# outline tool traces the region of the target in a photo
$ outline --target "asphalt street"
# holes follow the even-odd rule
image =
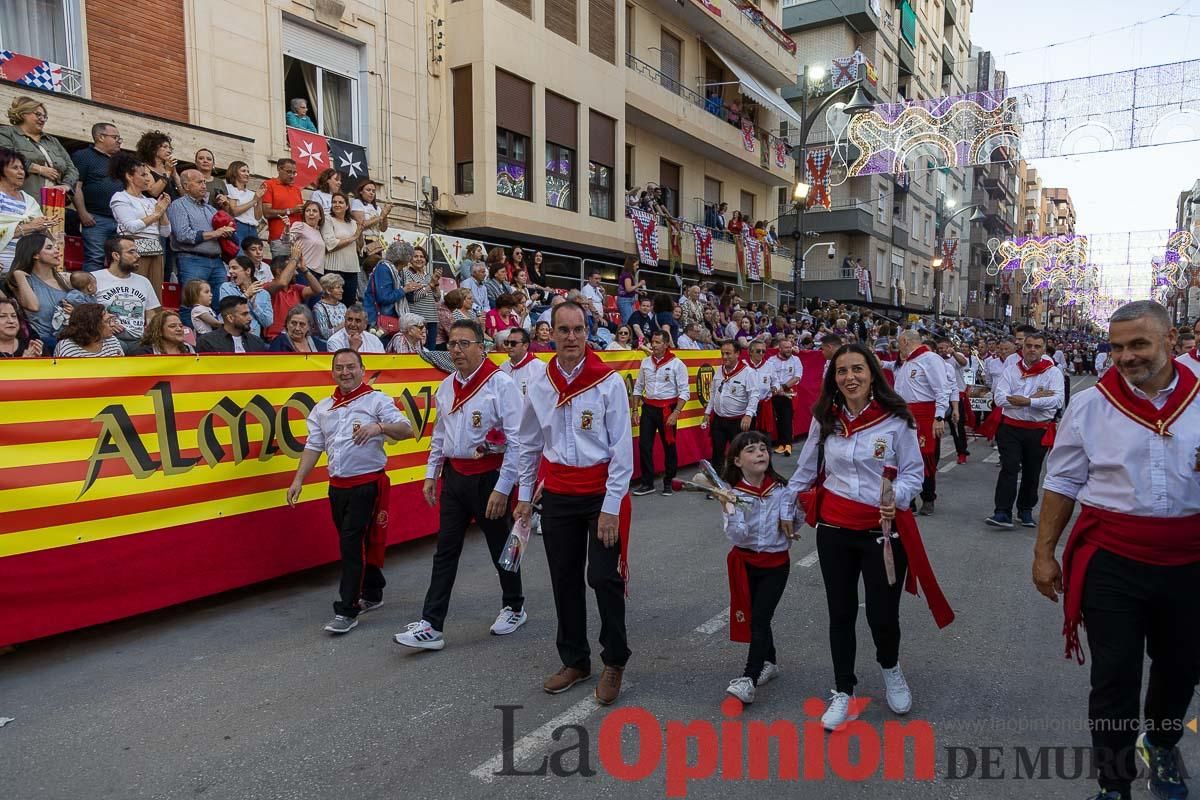
[[[897,752],[886,724],[897,719],[880,700],[882,684],[864,618],[858,624],[860,696],[872,699],[862,714],[867,732],[811,736],[805,700],[826,698],[832,686],[824,596],[812,529],[792,547],[793,571],[774,623],[782,675],[732,722],[721,712],[727,682],[740,674],[747,647],[728,641],[724,539],[716,505],[697,494],[635,498],[628,622],[633,653],[619,705],[601,710],[590,697],[595,680],[555,697],[541,691],[542,678],[557,669],[554,615],[544,552],[535,542],[523,567],[530,622],[508,638],[488,635],[501,596],[481,535],[469,535],[440,653],[416,652],[392,644],[391,635],[418,617],[429,574],[432,538],[388,551],[386,604],[349,635],[335,639],[322,632],[336,588],[333,566],[133,619],[18,647],[0,657],[0,716],[16,719],[0,730],[0,796],[14,800],[178,798],[555,798],[567,796],[659,798],[672,791],[696,798],[743,798],[815,793],[823,798],[1082,798],[1095,791],[1090,781],[1065,779],[1077,769],[1075,748],[1086,746],[1087,669],[1063,658],[1062,610],[1036,594],[1029,577],[1034,530],[986,528],[997,468],[994,450],[977,440],[965,466],[943,457],[936,516],[920,519],[927,550],[958,621],[938,632],[922,599],[904,595],[902,662],[915,698],[909,728],[931,731],[932,753],[902,756],[903,776],[886,777],[868,741],[884,739],[885,762]],[[804,746],[800,780],[781,779],[774,749],[768,780],[751,780],[735,745],[741,739],[720,724],[793,722]],[[503,775],[504,713],[510,714],[512,767],[533,772],[554,750],[559,773],[583,771],[595,774]],[[1188,732],[1182,743],[1185,760],[1200,768],[1200,737]],[[634,716],[646,726],[619,728],[610,714]],[[808,758],[825,763],[823,779],[809,773]],[[688,747],[681,724],[694,721],[695,739]],[[704,735],[720,733],[720,759]],[[915,774],[926,763],[934,764],[930,780]],[[684,782],[688,763],[704,777]],[[790,476],[795,459],[776,462]],[[639,779],[623,780],[621,763]]]

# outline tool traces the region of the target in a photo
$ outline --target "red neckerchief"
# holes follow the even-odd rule
[[[877,425],[892,416],[890,412],[882,408],[876,401],[872,400],[868,404],[858,416],[852,419],[848,415],[843,407],[838,407],[837,416],[842,426],[842,435],[847,438],[863,430]]]
[[[656,369],[660,368],[676,357],[674,353],[668,347],[664,352],[663,358],[659,359],[651,355],[650,358]]]
[[[1200,347],[1195,348],[1187,352],[1187,355],[1191,357],[1195,361],[1200,361]]]
[[[354,400],[375,390],[370,386],[365,383],[360,383],[358,387],[348,393],[343,394],[339,386],[337,387],[332,395],[333,403],[330,410],[334,410],[348,404]]]
[[[913,350],[904,360],[906,363],[914,360],[924,354],[931,352],[926,345],[921,345]]]
[[[749,484],[745,480],[741,480],[733,487],[737,490],[756,497],[763,498],[777,485],[773,478],[769,475],[765,475],[761,487],[755,487]]]
[[[1169,429],[1172,423],[1185,411],[1200,389],[1200,380],[1190,369],[1175,367],[1178,382],[1163,408],[1158,410],[1149,400],[1136,396],[1117,369],[1109,369],[1095,386],[1112,405],[1130,419],[1162,436],[1170,436]]]
[[[756,370],[761,368],[767,359],[764,357],[763,361],[756,364],[748,357],[747,357],[746,361],[752,369]]]
[[[574,379],[568,381],[557,364],[557,355],[547,364],[547,376],[558,393],[556,408],[565,404],[575,397],[599,384],[613,372],[592,350],[586,349],[582,367]]]
[[[536,354],[527,351],[526,355],[516,364],[510,364],[510,369],[514,372],[522,368],[532,361],[537,360]]]
[[[730,380],[746,367],[746,362],[738,360],[736,367],[731,372],[727,370],[723,363],[721,366],[722,379],[726,381]]]
[[[1032,367],[1027,367],[1023,358],[1017,362],[1022,379],[1038,375],[1055,366],[1053,360],[1043,356],[1039,362]]]
[[[461,409],[465,403],[479,391],[492,375],[500,371],[492,361],[485,357],[481,365],[474,374],[465,384],[460,382],[457,372],[451,378],[454,400],[450,411],[455,412]]]

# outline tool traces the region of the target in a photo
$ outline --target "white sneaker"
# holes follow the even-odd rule
[[[886,700],[889,707],[894,713],[901,715],[908,713],[912,705],[912,698],[910,690],[901,669],[898,664],[890,669],[881,669],[885,685]]]
[[[528,617],[526,612],[523,608],[520,612],[513,612],[510,607],[506,606],[500,613],[491,627],[490,632],[494,635],[506,635],[514,632],[526,622]]]
[[[754,683],[750,678],[744,677],[740,677],[731,681],[728,686],[726,692],[742,701],[746,705],[754,702],[756,689]]]
[[[851,713],[851,703],[855,696],[833,690],[829,706],[821,718],[822,726],[829,731],[836,731],[846,723],[857,718],[857,713]]]
[[[426,620],[407,624],[405,631],[395,634],[393,638],[396,643],[411,648],[431,650],[440,650],[444,648],[445,641],[441,632],[434,630]]]
[[[764,663],[763,667],[758,678],[757,685],[761,686],[775,679],[781,675],[782,669],[777,665],[769,661]]]

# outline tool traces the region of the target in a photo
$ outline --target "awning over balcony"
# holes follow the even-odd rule
[[[764,86],[745,69],[709,44],[711,50],[736,76],[744,93],[772,109],[795,125],[803,127],[803,118],[777,93]]]

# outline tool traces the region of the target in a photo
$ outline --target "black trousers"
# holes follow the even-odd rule
[[[1196,637],[1196,621],[1200,616],[1200,562],[1182,566],[1158,566],[1137,562],[1103,550],[1093,555],[1088,567],[1081,604],[1091,659],[1089,714],[1092,729],[1093,761],[1101,786],[1107,790],[1127,791],[1137,771],[1134,749],[1137,736],[1143,729],[1154,746],[1175,748],[1183,733],[1183,723],[1200,676],[1200,637]],[[1150,658],[1150,673],[1143,714],[1139,705],[1145,652]]]
[[[724,470],[725,463],[725,455],[728,445],[741,431],[741,418],[724,418],[713,414],[710,426],[710,434],[712,445],[712,454],[711,463],[719,472]]]
[[[968,402],[961,399],[958,400],[959,415],[958,422],[947,421],[947,426],[950,430],[956,449],[957,455],[966,455],[969,453],[966,426],[966,419],[968,407]]]
[[[330,506],[334,524],[338,532],[342,570],[339,586],[339,599],[333,603],[335,614],[353,618],[360,612],[359,597],[372,601],[380,601],[386,581],[380,568],[367,564],[367,535],[377,495],[377,487],[373,482],[350,488],[329,487]]]
[[[776,429],[776,446],[783,445],[790,445],[794,442],[793,427],[793,403],[791,398],[777,395],[771,398],[772,406],[774,413]]]
[[[562,665],[590,671],[590,648],[588,639],[586,586],[593,588],[601,621],[599,640],[602,647],[601,660],[605,665],[623,667],[631,654],[627,641],[625,617],[625,585],[618,569],[620,551],[618,543],[607,549],[597,536],[598,520],[604,496],[570,496],[543,491],[541,529],[550,573],[558,623],[556,642]]]
[[[931,502],[935,501],[937,497],[936,490],[936,484],[937,466],[940,460],[941,448],[941,437],[935,437],[934,446],[934,452],[929,456],[923,456],[923,461],[933,461],[928,475],[923,478],[922,489],[920,495],[921,499],[926,502]],[[913,506],[915,509],[915,500]]]
[[[1018,511],[1031,511],[1037,503],[1041,469],[1048,449],[1040,444],[1045,432],[1039,429],[1019,428],[1002,422],[996,435],[1001,467],[995,490],[995,511],[1012,515],[1014,500]],[[1020,473],[1020,484],[1018,490],[1018,473]]]
[[[852,693],[857,682],[855,671],[856,649],[856,622],[859,605],[858,590],[860,574],[865,591],[866,615],[876,649],[876,659],[882,668],[891,668],[897,665],[900,642],[899,606],[907,567],[907,558],[898,538],[891,539],[897,580],[894,586],[888,586],[879,531],[858,531],[821,524],[817,527],[817,547],[829,612],[829,635],[837,692]]]
[[[488,519],[485,514],[486,505],[499,477],[499,470],[472,476],[461,475],[448,461],[444,464],[440,497],[440,523],[430,582],[421,616],[436,630],[442,631],[447,613],[468,526],[474,520],[483,531],[494,567],[499,575],[503,604],[518,612],[523,609],[523,593],[520,573],[503,570],[498,563],[511,528],[512,518],[508,510],[502,518]]]
[[[746,564],[751,603],[750,633],[751,637],[748,656],[743,675],[757,683],[765,662],[778,663],[771,625],[772,619],[787,584],[790,568],[790,559],[781,566],[773,568],[761,568]]]
[[[661,440],[665,455],[664,485],[668,487],[677,474],[677,453],[675,444],[668,444],[666,418],[670,412],[665,409],[642,403],[640,417],[639,447],[641,470],[640,480],[643,485],[654,486],[655,472],[653,456],[655,435]]]

